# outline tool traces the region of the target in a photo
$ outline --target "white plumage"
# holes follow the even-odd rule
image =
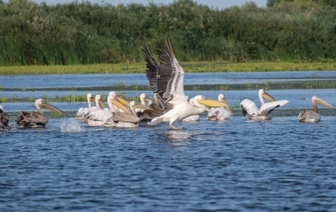
[[[261,103],[261,105],[260,109],[257,108],[254,102],[248,99],[244,99],[240,104],[243,111],[243,116],[248,115],[249,119],[252,120],[271,120],[272,116],[271,112],[275,109],[281,106],[288,104],[290,102],[287,100],[283,100],[275,101],[275,99],[270,95],[262,89],[260,89],[258,93],[259,98]],[[272,102],[265,103],[263,98],[267,99]]]
[[[161,46],[159,51],[160,65],[155,61],[149,48],[144,45],[143,52],[147,66],[146,74],[155,95],[160,99],[163,104],[164,110],[164,114],[151,120],[151,124],[158,124],[164,122],[169,122],[170,128],[177,129],[173,124],[174,122],[182,120],[187,117],[192,115],[196,115],[204,112],[206,108],[203,104],[207,104],[210,106],[224,106],[224,104],[208,100],[205,100],[205,97],[200,95],[195,97],[195,106],[191,105],[186,99],[184,92],[184,74],[186,74],[176,58],[169,40],[166,38],[165,46]]]

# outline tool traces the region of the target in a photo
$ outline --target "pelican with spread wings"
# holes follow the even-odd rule
[[[206,109],[206,105],[216,107],[224,106],[227,104],[214,100],[207,100],[204,96],[200,95],[194,97],[194,105],[191,105],[187,100],[184,91],[184,78],[185,72],[175,56],[170,42],[167,38],[165,41],[165,46],[161,46],[158,50],[160,65],[157,63],[152,55],[150,48],[146,46],[143,47],[143,55],[146,62],[146,75],[149,81],[155,96],[163,103],[164,110],[164,114],[151,120],[151,123],[155,125],[164,122],[169,122],[170,127],[173,129],[178,129],[172,124],[192,115],[203,113]]]
[[[271,112],[275,109],[281,106],[288,104],[290,102],[287,100],[283,100],[275,101],[275,99],[263,89],[260,89],[258,93],[259,98],[261,103],[261,105],[260,109],[257,108],[254,102],[248,99],[244,99],[240,104],[243,111],[243,116],[248,115],[249,119],[252,120],[271,120],[272,118],[272,114]],[[270,101],[271,102],[266,103],[264,102],[264,98]]]

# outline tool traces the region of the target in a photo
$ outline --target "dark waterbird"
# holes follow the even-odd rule
[[[304,110],[300,111],[298,118],[299,121],[302,122],[310,122],[314,123],[315,122],[319,122],[321,118],[318,112],[317,104],[319,104],[330,107],[334,107],[333,106],[324,100],[316,96],[313,96],[311,100],[314,108],[314,110]]]
[[[30,112],[24,111],[20,111],[17,117],[16,121],[17,125],[21,128],[43,128],[48,122],[48,118],[44,115],[42,110],[40,108],[44,108],[50,111],[55,112],[62,113],[62,111],[41,99],[36,99],[35,102],[35,106],[37,110],[37,112],[34,111]]]
[[[9,120],[8,113],[4,112],[4,110],[3,106],[0,105],[0,130],[11,130],[11,127],[9,126],[8,125]]]

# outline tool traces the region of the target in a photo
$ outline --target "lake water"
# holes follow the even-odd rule
[[[250,121],[243,117],[239,108],[235,108],[244,97],[258,102],[257,90],[205,91],[186,91],[186,95],[193,96],[200,93],[215,99],[219,93],[224,93],[229,104],[233,107],[235,115],[229,121],[217,122],[206,121],[205,113],[201,117],[201,121],[193,123],[175,123],[181,130],[170,130],[168,125],[152,126],[144,122],[136,129],[125,129],[91,128],[73,118],[77,109],[86,103],[54,103],[61,109],[68,112],[66,116],[59,118],[50,118],[46,129],[17,129],[13,120],[20,109],[34,110],[32,102],[11,102],[1,103],[10,114],[13,130],[9,132],[0,132],[0,211],[286,211],[336,211],[336,170],[334,165],[336,160],[336,132],[335,109],[328,109],[321,107],[322,121],[316,124],[301,123],[297,121],[298,112],[302,109],[312,108],[310,100],[312,95],[317,95],[336,106],[335,89],[299,89],[297,90],[268,90],[277,99],[288,99],[291,103],[274,111],[274,118],[270,121]],[[0,96],[24,95],[38,98],[45,94],[51,98],[54,94],[42,90],[33,92],[7,91],[0,91]],[[44,87],[46,75],[29,86],[30,76],[12,76],[19,78],[27,84],[22,87]],[[122,82],[121,78],[130,79],[133,75],[122,76],[116,80],[114,75],[87,75],[83,78],[97,77],[98,81],[110,77],[111,84]],[[336,72],[317,72],[318,76],[312,72],[302,72],[302,79],[309,75],[319,80],[326,76],[332,78]],[[85,94],[90,91],[90,86],[82,91],[61,91],[56,95]],[[15,84],[7,84],[4,76],[0,80],[2,88],[20,88]],[[143,91],[122,91],[130,96],[138,95]],[[238,79],[246,77],[245,72],[235,75]],[[268,80],[276,80],[284,77],[267,76]],[[51,85],[45,88],[53,88],[54,80],[49,80]],[[109,90],[96,91],[107,95]],[[72,79],[81,87],[86,85]],[[54,75],[52,79],[67,77]],[[217,76],[225,79],[226,73]],[[260,77],[265,75],[261,73],[256,74]],[[70,87],[70,82],[64,87]],[[149,96],[151,91],[145,91]]]

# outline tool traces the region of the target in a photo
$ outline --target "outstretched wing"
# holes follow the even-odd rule
[[[159,50],[159,57],[161,61],[160,63],[159,72],[158,84],[159,92],[164,91],[161,97],[163,101],[164,107],[165,112],[167,112],[173,108],[173,105],[171,101],[187,101],[184,92],[184,75],[185,73],[182,67],[176,58],[171,45],[170,41],[166,38],[166,45]]]
[[[162,101],[161,95],[162,96],[164,92],[163,90],[159,91],[158,82],[158,78],[160,77],[159,72],[159,66],[157,62],[155,60],[152,54],[151,50],[148,46],[144,45],[142,51],[142,53],[146,62],[146,74],[147,78],[149,81],[152,89],[157,98],[158,98]]]
[[[265,116],[270,113],[275,109],[284,105],[288,104],[290,102],[287,100],[278,100],[280,101],[275,101],[266,103],[261,106],[260,109],[260,113],[258,114],[263,115]]]
[[[254,102],[248,99],[244,99],[240,104],[243,112],[243,115],[246,116],[247,114],[251,116],[256,116],[259,112],[259,111]]]

